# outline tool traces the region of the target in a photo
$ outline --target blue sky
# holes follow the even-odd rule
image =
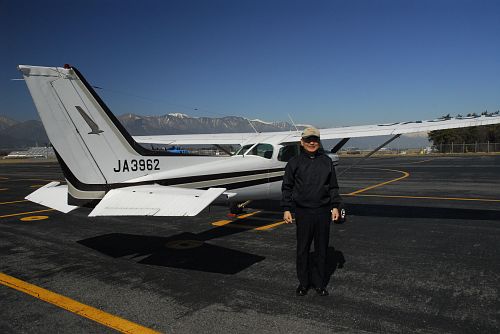
[[[24,82],[9,80],[21,77],[15,66],[19,64],[58,66],[69,63],[77,67],[91,83],[105,89],[98,91],[115,114],[134,113],[142,115],[159,115],[179,111],[194,116],[219,117],[225,115],[235,115],[272,121],[287,120],[290,113],[297,123],[315,124],[319,127],[428,119],[450,113],[451,115],[500,110],[500,1],[423,0],[415,1],[392,0],[299,1],[193,0],[171,1],[49,1],[0,0],[0,114],[19,120],[36,119],[37,114]]]

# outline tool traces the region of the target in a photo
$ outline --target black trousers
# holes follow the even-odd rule
[[[327,253],[329,242],[331,215],[330,211],[316,213],[312,213],[297,208],[295,216],[297,229],[296,228],[297,238],[297,254],[296,263],[298,280],[301,285],[305,287],[313,286],[317,288],[322,288],[326,287],[327,277]],[[315,252],[311,258],[309,253],[313,240]]]

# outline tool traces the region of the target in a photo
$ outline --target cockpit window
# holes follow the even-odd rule
[[[261,143],[256,145],[246,154],[249,155],[254,155],[263,157],[267,159],[271,159],[272,158],[273,150],[273,146],[270,144],[265,144]],[[247,144],[249,145],[245,145],[235,154],[239,155],[242,155],[255,144]]]
[[[254,144],[243,145],[237,152],[236,155],[243,155],[250,147],[254,145]]]
[[[279,151],[278,156],[278,160],[280,161],[287,162],[294,156],[298,155],[300,152],[300,145],[298,144],[292,144],[290,145],[286,145],[282,147]]]

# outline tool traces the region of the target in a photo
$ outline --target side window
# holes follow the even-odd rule
[[[282,147],[279,151],[278,156],[278,160],[280,161],[287,162],[294,156],[298,155],[300,151],[300,147],[299,144],[293,144],[291,145],[287,145]]]

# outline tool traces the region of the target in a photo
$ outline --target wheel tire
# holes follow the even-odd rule
[[[233,202],[231,202],[229,207],[231,215],[232,214],[240,214],[244,212],[244,208],[238,206],[239,203]]]

